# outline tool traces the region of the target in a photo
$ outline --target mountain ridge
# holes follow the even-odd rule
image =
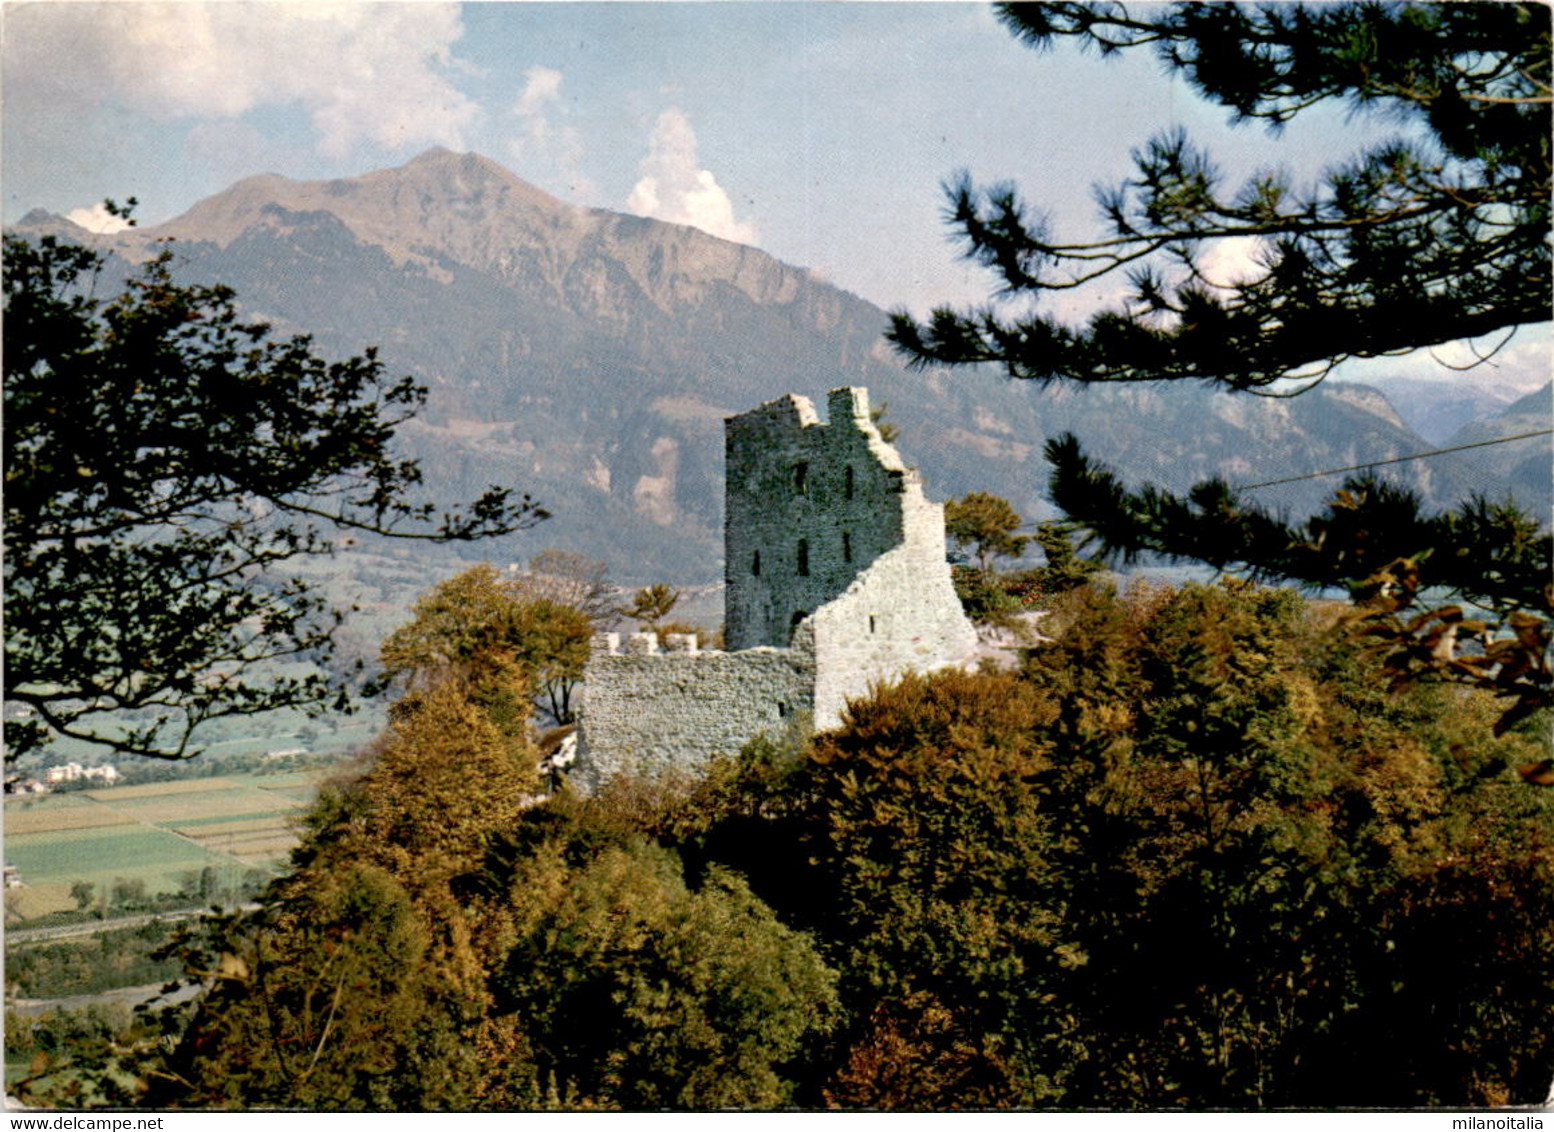
[[[759,249],[729,241],[689,226],[568,204],[523,180],[489,157],[434,147],[398,167],[376,169],[355,177],[302,181],[269,172],[246,177],[161,224],[125,231],[108,238],[109,246],[131,258],[143,257],[157,240],[171,239],[213,244],[223,250],[277,206],[291,213],[326,212],[339,218],[361,241],[385,249],[398,265],[411,262],[434,268],[447,259],[515,281],[537,277],[557,292],[564,288],[566,263],[588,254],[613,256],[631,269],[632,278],[667,309],[686,295],[683,287],[726,278],[757,302],[790,302],[807,270],[782,263]],[[632,256],[642,244],[637,234],[648,228],[675,235],[661,238],[659,257]],[[663,293],[666,280],[680,284],[680,291]],[[550,252],[536,263],[539,246]]]
[[[66,220],[29,215],[17,230],[86,239],[118,257],[121,272],[172,236],[180,278],[233,286],[248,315],[272,321],[280,333],[309,332],[324,351],[349,355],[375,343],[389,371],[415,373],[431,390],[425,415],[403,431],[406,445],[445,496],[469,495],[496,481],[534,492],[558,517],[521,543],[472,549],[474,555],[522,560],[547,543],[608,560],[623,581],[709,582],[721,575],[722,418],[794,390],[819,399],[835,385],[867,385],[901,430],[901,452],[924,471],[935,499],[986,489],[1009,498],[1029,519],[1047,516],[1042,440],[1068,430],[1132,482],[1152,481],[1177,491],[1210,474],[1244,484],[1418,452],[1428,447],[1375,387],[1327,384],[1290,401],[1216,393],[1193,385],[1030,388],[986,372],[909,371],[884,343],[885,311],[755,248],[661,221],[565,204],[481,155],[431,150],[398,167],[330,181],[293,181],[270,173],[244,179],[163,224],[96,238]],[[1386,471],[1439,506],[1471,490],[1462,473],[1409,463]],[[1336,482],[1312,482],[1259,493],[1257,498],[1297,513],[1316,509]]]

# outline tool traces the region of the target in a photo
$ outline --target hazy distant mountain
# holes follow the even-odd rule
[[[1457,479],[1469,485],[1472,490],[1497,501],[1512,497],[1548,524],[1554,506],[1549,497],[1549,484],[1554,472],[1554,446],[1547,435],[1533,435],[1554,426],[1554,381],[1519,399],[1493,417],[1466,425],[1447,440],[1448,448],[1505,438],[1523,438],[1439,457]]]
[[[1405,424],[1433,445],[1441,445],[1461,429],[1473,423],[1490,419],[1506,409],[1520,394],[1516,389],[1476,383],[1470,380],[1447,381],[1400,377],[1386,380],[1386,393]]]
[[[935,499],[983,488],[1007,496],[1031,518],[1045,514],[1042,439],[1068,429],[1135,481],[1150,479],[1178,487],[1215,472],[1249,484],[1428,448],[1378,392],[1363,386],[1329,384],[1291,401],[1219,394],[1188,385],[1041,389],[986,374],[906,371],[883,342],[884,312],[762,252],[687,227],[560,203],[486,158],[438,149],[399,167],[339,181],[296,182],[272,174],[248,178],[164,224],[97,240],[126,260],[144,259],[155,240],[173,236],[184,278],[233,285],[248,312],[287,332],[307,331],[326,351],[351,354],[376,343],[392,372],[413,372],[433,390],[428,411],[404,436],[440,493],[470,493],[492,482],[517,484],[540,498],[558,517],[508,546],[475,548],[480,557],[524,558],[542,545],[563,546],[607,560],[620,581],[707,581],[721,576],[722,418],[792,390],[820,399],[834,385],[865,384],[901,430],[900,448],[922,468]],[[1420,461],[1391,470],[1439,504],[1467,487],[1448,469]],[[1317,480],[1258,493],[1298,512],[1314,508],[1337,480]],[[16,227],[21,234],[55,231],[85,240],[86,233],[60,218],[33,212]]]

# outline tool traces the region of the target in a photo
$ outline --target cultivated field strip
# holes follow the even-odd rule
[[[131,799],[218,791],[243,781],[235,777],[214,777],[182,780],[160,783],[150,783],[134,786],[104,788],[85,792],[92,799],[121,805]]]
[[[295,835],[272,832],[266,835],[243,840],[231,845],[224,843],[207,845],[209,849],[218,851],[250,866],[277,862],[285,859],[296,843]]]
[[[270,793],[243,786],[235,786],[230,788],[173,794],[163,797],[140,797],[114,802],[114,808],[146,823],[162,826],[177,826],[185,822],[213,818],[234,819],[275,810],[285,800]]]
[[[99,883],[119,878],[145,880],[149,889],[156,880],[176,879],[182,871],[196,870],[213,863],[208,852],[197,844],[170,831],[151,826],[129,824],[84,831],[59,831],[6,838],[6,858],[17,867],[25,884],[69,883],[79,879]]]
[[[178,823],[172,827],[177,832],[196,841],[229,834],[241,835],[263,830],[289,829],[298,810],[294,807],[234,820],[220,819],[205,819]]]
[[[7,838],[23,835],[87,829],[126,824],[135,824],[137,819],[114,808],[97,804],[88,806],[24,810],[6,813],[4,827]]]
[[[5,812],[5,859],[16,866],[25,885],[17,902],[26,917],[71,906],[70,885],[86,880],[105,892],[117,880],[143,881],[148,892],[176,892],[203,869],[214,869],[221,875],[253,867],[272,869],[282,864],[297,841],[295,820],[317,787],[309,777],[297,773],[271,776],[235,776],[103,789],[6,801]]]

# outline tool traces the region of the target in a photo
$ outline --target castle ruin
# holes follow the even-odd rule
[[[574,779],[587,790],[622,772],[653,774],[671,768],[695,770],[716,753],[734,753],[755,734],[782,732],[799,714],[808,714],[818,731],[836,726],[848,699],[864,696],[872,683],[968,661],[978,639],[955,594],[945,553],[943,507],[925,499],[917,472],[906,467],[871,419],[866,389],[841,387],[828,397],[829,423],[820,421],[809,399],[790,394],[726,421],[725,592],[725,651],[699,650],[694,635],[670,636],[661,652],[655,634],[599,634],[586,669]]]

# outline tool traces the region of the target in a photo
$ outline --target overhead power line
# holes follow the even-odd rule
[[[1302,481],[1432,457],[1450,453],[1517,441],[1534,437],[1554,434],[1554,427],[1483,441],[1453,446],[1446,448],[1305,474],[1252,484],[1237,486],[1235,490],[1245,491]]]

